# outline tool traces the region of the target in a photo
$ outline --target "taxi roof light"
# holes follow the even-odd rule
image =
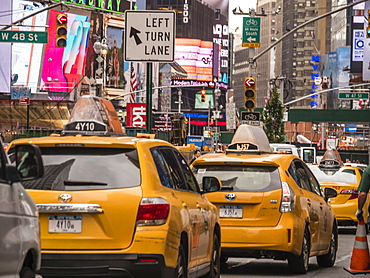
[[[343,166],[344,165],[340,155],[337,149],[328,149],[324,154],[319,164],[319,167],[326,168],[339,168]]]
[[[228,147],[227,152],[254,152],[267,153],[271,153],[271,148],[266,134],[262,128],[245,124],[239,126],[234,135],[231,143]]]

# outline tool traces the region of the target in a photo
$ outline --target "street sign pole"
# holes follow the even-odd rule
[[[147,62],[146,90],[146,129],[147,133],[152,133],[152,62]]]

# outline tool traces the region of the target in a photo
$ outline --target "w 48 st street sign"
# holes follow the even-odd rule
[[[47,43],[48,41],[48,33],[46,32],[30,31],[8,31],[0,30],[0,42],[21,43]]]
[[[242,46],[245,47],[260,47],[260,18],[258,17],[244,17],[243,20],[243,37]]]

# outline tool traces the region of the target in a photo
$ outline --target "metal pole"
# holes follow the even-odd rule
[[[320,19],[327,17],[327,16],[338,12],[351,7],[353,6],[368,1],[366,0],[361,0],[354,2],[344,6],[332,11],[326,13],[315,18],[311,19],[292,29],[292,30],[285,34],[283,36],[268,47],[262,51],[252,59],[253,62],[270,50],[272,48],[282,41],[286,37],[307,25]]]
[[[26,122],[27,136],[29,132],[29,120],[30,108],[30,104],[27,104],[27,109],[26,114],[27,112],[26,117]]]
[[[255,54],[255,48],[253,47],[249,47],[248,52],[248,58],[249,74],[251,76],[253,76],[254,72],[253,65],[254,60],[253,58]],[[255,17],[255,11],[252,7],[252,9],[250,9],[250,17]]]
[[[208,132],[210,132],[210,109],[211,101],[209,101],[208,106],[208,113],[207,124]]]
[[[182,92],[181,87],[178,91],[178,98],[179,96],[178,101],[178,113],[181,113],[181,109],[182,97]]]
[[[147,62],[147,67],[146,86],[146,129],[147,133],[152,133],[152,64],[151,62]]]
[[[284,101],[284,85],[285,77],[283,77],[282,79],[281,77],[280,90],[280,100],[283,105]]]

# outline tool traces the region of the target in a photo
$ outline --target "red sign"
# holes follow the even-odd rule
[[[245,85],[248,87],[253,87],[251,86],[255,85],[255,80],[251,78],[247,78],[245,81]]]
[[[127,106],[126,126],[131,127],[140,127],[145,128],[146,126],[146,104],[144,103],[128,103]]]
[[[19,104],[22,105],[29,105],[30,103],[30,98],[28,97],[20,97],[19,100]]]

